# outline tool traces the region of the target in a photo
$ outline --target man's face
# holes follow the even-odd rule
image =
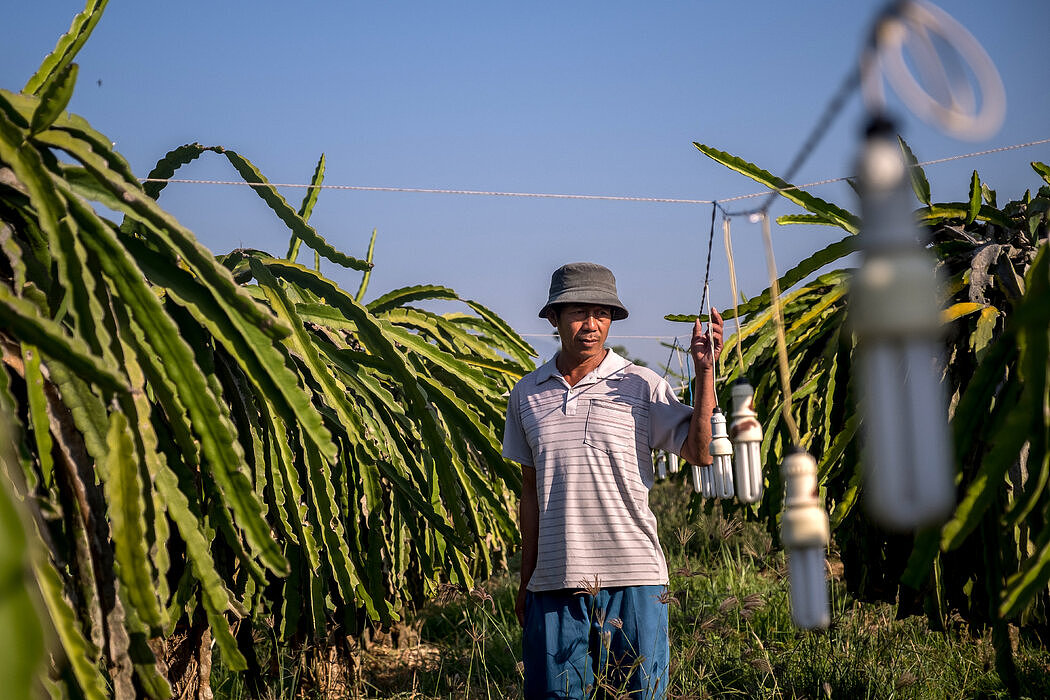
[[[563,352],[584,359],[590,358],[602,353],[612,320],[610,308],[602,305],[568,304],[562,307],[559,314],[551,312],[549,316],[550,321],[558,330]]]

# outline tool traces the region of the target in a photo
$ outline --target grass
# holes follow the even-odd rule
[[[972,631],[959,619],[949,620],[944,633],[931,631],[923,617],[896,618],[892,605],[854,602],[836,578],[837,565],[832,554],[832,627],[824,632],[801,631],[790,622],[785,558],[758,524],[723,519],[718,513],[689,522],[685,481],[670,479],[656,485],[651,495],[670,572],[671,698],[870,698],[874,699],[949,698],[1009,698],[994,668],[995,655],[989,634]],[[513,611],[518,576],[508,571],[471,591],[445,589],[401,628],[397,638],[351,649],[331,647],[292,651],[260,638],[259,654],[267,671],[262,696],[277,699],[338,697],[410,700],[517,698],[521,695],[520,632]],[[1050,652],[1036,639],[1018,634],[1016,658],[1025,698],[1050,697]],[[215,698],[230,700],[250,697],[243,677],[229,672],[217,661],[213,675]]]

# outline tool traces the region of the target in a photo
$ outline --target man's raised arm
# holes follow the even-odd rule
[[[710,330],[710,339],[706,330],[702,330],[699,319],[695,322],[690,349],[694,362],[696,380],[694,406],[687,437],[682,446],[681,456],[687,461],[696,465],[707,465],[713,461],[709,453],[709,446],[711,439],[711,429],[710,420],[716,401],[714,390],[714,366],[720,354],[723,343],[722,335],[723,329],[722,318],[718,312],[712,309],[712,319],[709,324]]]

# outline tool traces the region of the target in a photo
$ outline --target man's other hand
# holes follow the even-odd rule
[[[712,309],[708,327],[710,331],[710,339],[707,329],[703,329],[699,318],[695,321],[690,349],[697,371],[712,369],[720,354],[723,346],[723,319],[717,310]]]
[[[524,583],[519,588],[515,605],[515,613],[520,625],[524,628],[525,612],[525,608],[527,593],[527,589]]]

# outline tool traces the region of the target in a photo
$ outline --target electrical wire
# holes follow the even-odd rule
[[[854,69],[845,78],[816,123],[782,177],[784,181],[789,182],[795,177],[798,171],[818,145],[825,134],[830,131],[830,127],[835,120],[843,111],[847,100],[860,83],[860,73],[859,69]],[[766,202],[757,210],[762,213],[768,212],[779,191],[771,190]]]
[[[710,229],[708,244],[703,290],[698,317],[702,315],[705,302],[708,298],[709,288],[708,284],[710,277],[710,266],[712,255],[712,249],[714,234],[714,229],[716,216],[719,206],[717,201],[712,203],[712,207]],[[709,313],[708,319],[709,325],[711,319]]]
[[[782,188],[766,188],[760,191],[718,199],[684,199],[676,198],[520,192],[425,188],[367,186],[350,185],[295,183],[252,183],[241,180],[190,179],[184,178],[138,178],[141,183],[152,182],[174,184],[188,184],[277,188],[312,189],[398,193],[421,193],[451,195],[491,196],[519,198],[554,199],[707,205],[715,205],[727,215],[747,215],[755,212],[729,212],[722,205],[733,202],[765,197],[771,194],[810,189],[820,186],[852,180],[855,176],[849,175],[829,178]],[[919,162],[917,166],[921,167],[1037,146],[1050,143],[1050,137],[1027,142]]]

